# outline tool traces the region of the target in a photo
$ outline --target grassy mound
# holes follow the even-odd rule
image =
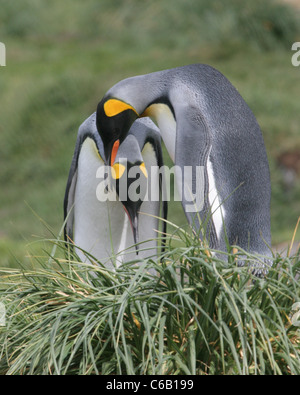
[[[3,291],[0,300],[6,306],[6,326],[0,329],[0,374],[173,374],[300,374],[300,346],[298,312],[294,311],[300,298],[299,284],[295,278],[300,269],[300,258],[276,258],[266,278],[255,278],[247,267],[237,267],[236,261],[238,253],[228,255],[228,262],[217,259],[196,240],[192,241],[182,230],[178,230],[177,235],[171,239],[161,261],[151,260],[124,264],[114,272],[100,265],[93,266],[80,263],[75,256],[64,256],[68,251],[63,242],[54,241],[56,251],[47,258],[36,258],[33,270],[7,269],[1,270]],[[149,269],[155,269],[157,274],[150,274]],[[171,245],[176,238],[176,242],[176,247]],[[249,262],[254,257],[248,256]]]

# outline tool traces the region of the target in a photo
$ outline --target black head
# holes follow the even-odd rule
[[[141,205],[142,204],[147,193],[148,183],[148,174],[144,162],[137,162],[133,164],[127,161],[126,163],[115,163],[112,169],[112,177],[115,181],[115,186],[117,194],[130,221],[137,252],[138,252],[138,218]]]
[[[107,163],[112,166],[114,162],[117,152],[119,146],[126,137],[130,128],[133,123],[139,116],[135,109],[130,105],[118,99],[110,97],[104,97],[97,106],[96,122],[97,128],[104,145],[104,149]]]

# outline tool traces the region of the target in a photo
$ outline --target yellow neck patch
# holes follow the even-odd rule
[[[147,177],[148,179],[148,174],[147,170],[145,166],[145,165],[144,161],[142,164],[141,162],[140,168],[146,179]]]
[[[124,111],[129,109],[133,110],[139,117],[139,115],[134,108],[130,105],[122,101],[115,99],[110,99],[104,103],[104,111],[107,117],[112,117]]]

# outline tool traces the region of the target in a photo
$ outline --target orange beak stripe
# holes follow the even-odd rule
[[[113,166],[118,150],[120,143],[120,141],[118,140],[116,140],[113,145],[113,147],[111,153],[111,161],[110,165]]]

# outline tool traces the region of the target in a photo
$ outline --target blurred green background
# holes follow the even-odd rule
[[[291,239],[300,211],[300,194],[299,177],[287,182],[285,169],[279,164],[280,154],[300,152],[300,112],[299,108],[300,78],[300,67],[294,67],[291,62],[293,42],[300,41],[299,1],[292,5],[282,1],[253,0],[249,1],[227,0],[84,0],[51,0],[0,0],[0,41],[5,43],[7,53],[6,66],[0,68],[0,266],[13,266],[18,258],[23,263],[29,249],[34,248],[33,241],[51,235],[43,221],[58,235],[63,222],[62,206],[64,191],[79,125],[93,112],[106,90],[123,78],[193,63],[207,63],[220,70],[237,88],[255,114],[262,129],[270,163],[272,182],[272,232],[274,245]],[[186,223],[180,206],[172,205],[169,219],[179,224]]]

